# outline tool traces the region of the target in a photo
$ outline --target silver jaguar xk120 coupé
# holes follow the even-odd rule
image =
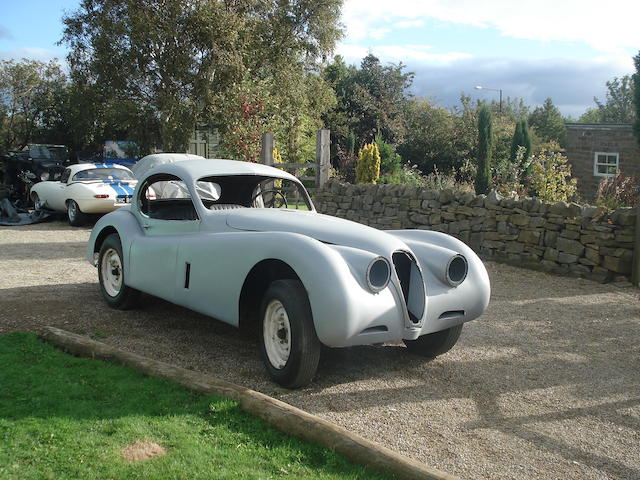
[[[226,160],[184,160],[155,167],[141,175],[130,204],[104,216],[96,223],[88,244],[88,260],[97,267],[101,291],[109,306],[120,309],[133,308],[140,292],[146,292],[236,326],[259,325],[261,352],[268,373],[278,384],[295,389],[314,379],[322,345],[337,347],[403,341],[411,351],[432,358],[454,347],[464,323],[481,315],[489,303],[490,283],[482,262],[468,246],[449,235],[421,230],[381,231],[353,222],[317,213],[304,186],[293,175],[264,165]]]

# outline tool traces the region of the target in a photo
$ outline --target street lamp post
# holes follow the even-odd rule
[[[501,115],[502,111],[502,89],[486,88],[488,87],[478,86],[473,87],[478,90],[487,90],[499,92],[499,112]]]

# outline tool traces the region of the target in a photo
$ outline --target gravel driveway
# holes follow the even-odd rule
[[[569,479],[640,478],[640,303],[637,290],[619,285],[603,285],[580,279],[564,278],[488,262],[493,290],[491,305],[484,317],[466,325],[458,345],[448,354],[430,362],[408,354],[401,345],[391,345],[325,350],[316,380],[308,389],[290,392],[270,383],[258,358],[257,338],[244,335],[233,328],[152,297],[144,297],[145,308],[130,312],[113,311],[103,302],[98,291],[96,270],[83,259],[90,230],[73,228],[56,222],[22,227],[0,227],[0,334],[15,330],[34,331],[47,324],[82,334],[150,357],[204,372],[261,391],[329,420],[434,467],[465,478]]]

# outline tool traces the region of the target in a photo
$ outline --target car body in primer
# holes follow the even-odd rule
[[[316,373],[321,344],[339,347],[403,341],[412,352],[431,358],[446,352],[456,343],[463,323],[479,317],[489,303],[490,283],[483,263],[466,244],[446,234],[422,230],[381,231],[358,223],[317,213],[304,187],[293,175],[264,165],[226,160],[186,160],[157,166],[142,175],[129,205],[102,217],[94,227],[88,245],[88,261],[97,266],[102,294],[113,308],[133,308],[139,291],[154,295],[235,326],[258,325],[263,362],[274,381],[293,389],[308,384]]]

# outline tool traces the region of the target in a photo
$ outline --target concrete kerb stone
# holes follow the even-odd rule
[[[454,476],[427,466],[353,433],[339,426],[256,391],[197,372],[185,369],[125,351],[83,336],[49,326],[40,335],[41,339],[75,355],[108,361],[122,364],[150,376],[169,380],[197,393],[222,396],[238,402],[242,409],[256,416],[282,432],[325,447],[342,455],[351,461],[407,480],[456,480]]]

